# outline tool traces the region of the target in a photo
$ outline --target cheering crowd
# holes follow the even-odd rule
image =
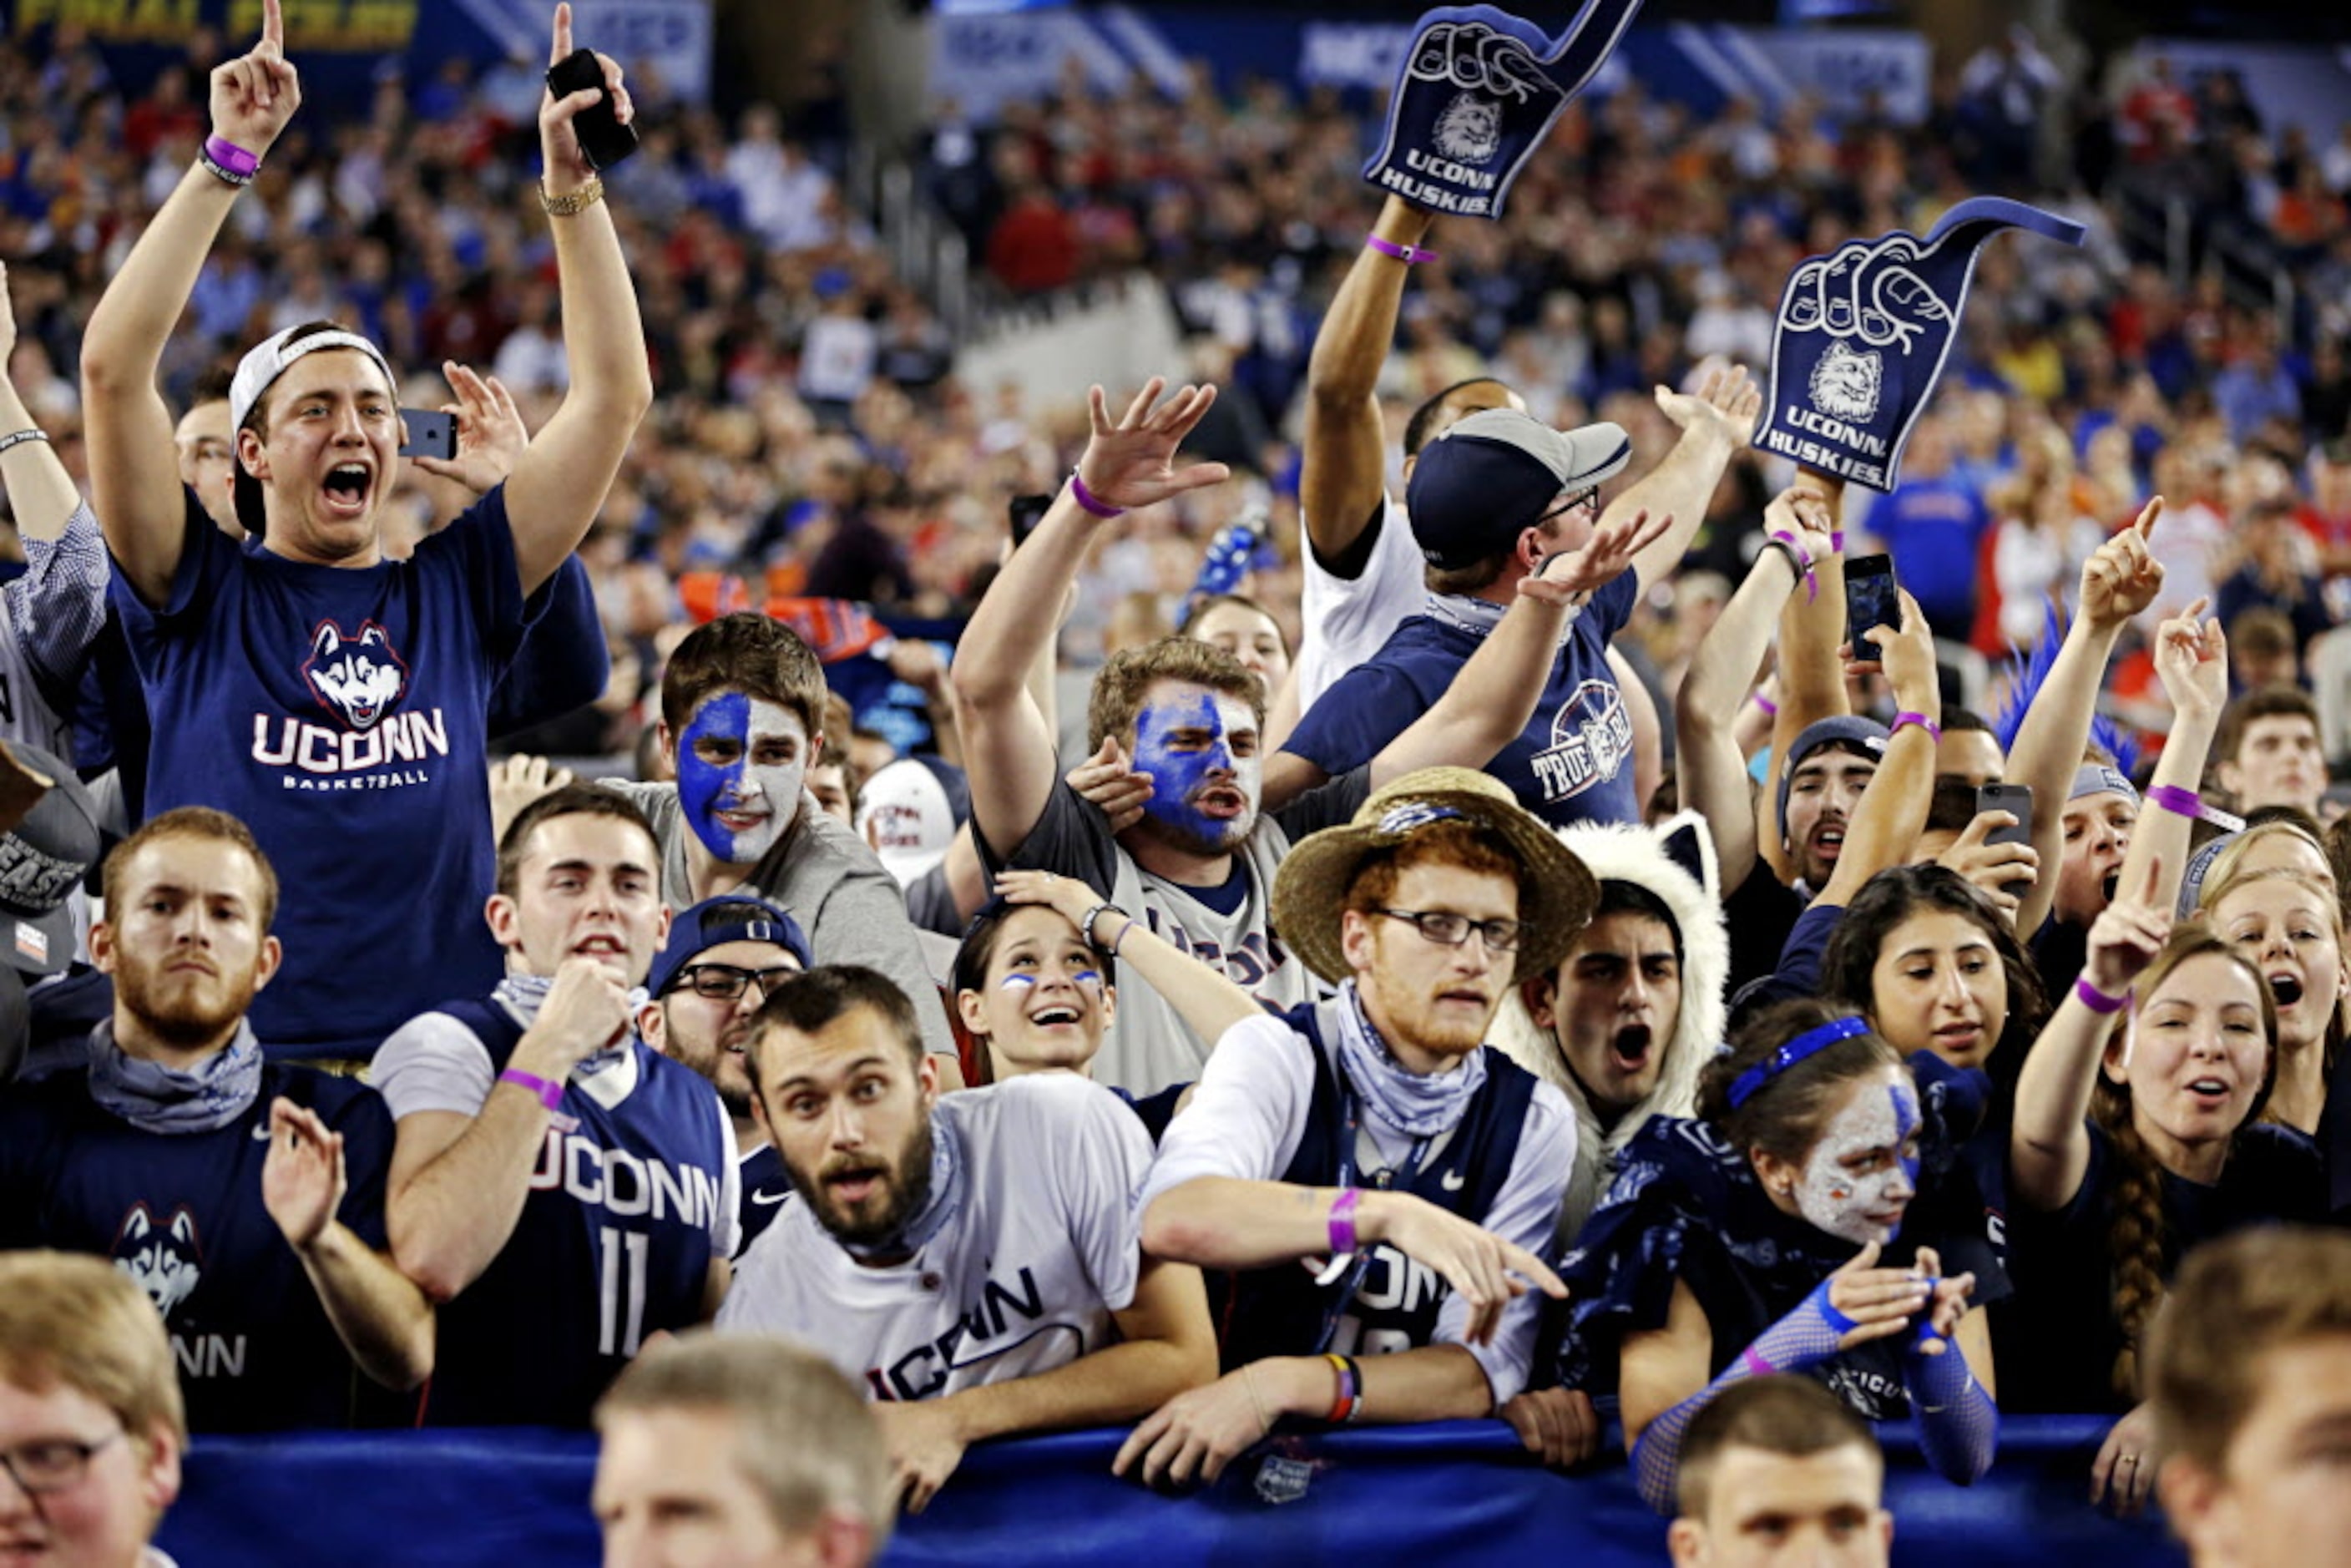
[[[1912,1420],[1929,1467],[1965,1485],[1997,1463],[2000,1410],[2109,1414],[2093,1497],[2125,1513],[2159,1499],[2200,1562],[2304,1563],[2350,1539],[2333,1450],[2279,1439],[2280,1423],[2351,1421],[2350,1203],[2351,828],[2329,799],[2321,709],[2297,682],[2351,549],[2342,201],[2307,150],[2289,178],[2312,311],[2286,327],[2088,258],[2027,269],[1993,246],[1954,372],[1882,497],[1760,450],[1778,280],[1803,256],[2014,161],[1994,121],[1915,190],[1890,127],[1687,126],[1628,91],[1571,122],[1496,225],[1320,178],[1354,142],[1262,99],[1240,116],[1298,154],[1252,190],[1198,197],[1236,230],[1311,188],[1316,217],[1178,285],[1213,329],[1191,380],[1092,392],[1070,428],[951,390],[951,349],[768,114],[726,142],[658,119],[608,186],[580,116],[639,117],[616,62],[536,107],[539,181],[502,169],[491,89],[441,83],[437,133],[402,148],[397,101],[323,151],[271,0],[259,45],[144,101],[114,167],[49,126],[16,149],[7,253],[87,258],[13,290],[0,464],[26,565],[0,595],[0,1548],[137,1563],[194,1431],[595,1424],[606,1436],[595,1500],[614,1561],[645,1561],[690,1509],[855,1561],[995,1436],[1119,1425],[1118,1470],[1158,1488],[1282,1483],[1280,1430],[1496,1416],[1554,1468],[1628,1463],[1683,1563],[1731,1562],[1750,1509],[1885,1552],[1871,1421]],[[1177,136],[1159,171],[1109,110],[1024,120],[962,149],[972,224],[1090,192],[1098,236],[1153,186],[1131,253],[1214,235],[1183,215],[1215,159]],[[2123,161],[2197,158],[2194,110],[2133,99]],[[480,212],[407,211],[402,158],[478,172]],[[1990,714],[1965,707],[1971,649],[2032,645]],[[1293,345],[1264,283],[1338,274]],[[430,439],[413,364],[445,361],[447,444]],[[1884,553],[1906,590],[1857,614],[1847,600]],[[1637,197],[1672,180],[1702,192],[1674,225]],[[1837,1482],[1788,1514],[1771,1465]],[[1022,490],[1036,503],[1006,549],[988,514]],[[1105,655],[1073,704],[1063,638]],[[636,776],[580,779],[560,762],[619,752]],[[1805,214],[1759,199],[1794,172]],[[1267,455],[1294,404],[1295,460]]]

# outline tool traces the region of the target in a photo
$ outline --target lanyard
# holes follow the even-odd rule
[[[1372,1260],[1372,1247],[1360,1244],[1333,1299],[1326,1306],[1322,1322],[1313,1351],[1319,1354],[1330,1349],[1340,1321],[1358,1291]],[[1360,1103],[1342,1072],[1343,1139],[1337,1184],[1343,1188],[1357,1186],[1355,1154],[1361,1134]],[[1402,1165],[1375,1174],[1369,1185],[1382,1190],[1409,1186],[1420,1171],[1435,1138],[1417,1139]]]

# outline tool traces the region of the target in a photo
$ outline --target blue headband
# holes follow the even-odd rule
[[[1738,1110],[1774,1077],[1835,1043],[1868,1032],[1871,1025],[1861,1016],[1850,1016],[1830,1021],[1801,1034],[1740,1075],[1730,1086],[1728,1098],[1730,1110]]]

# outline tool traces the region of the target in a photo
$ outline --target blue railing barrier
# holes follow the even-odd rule
[[[923,1516],[903,1521],[884,1563],[907,1568],[970,1563],[1176,1568],[1259,1563],[1378,1565],[1563,1564],[1592,1568],[1665,1563],[1665,1524],[1642,1503],[1622,1462],[1567,1477],[1540,1468],[1499,1421],[1352,1430],[1282,1441],[1272,1490],[1304,1488],[1297,1500],[1275,1503],[1258,1496],[1258,1476],[1231,1475],[1206,1492],[1165,1498],[1109,1474],[1123,1431],[1084,1431],[975,1446]],[[183,1568],[582,1568],[601,1559],[589,1502],[596,1444],[587,1434],[508,1430],[199,1437],[187,1461],[185,1488],[158,1539]],[[1926,1470],[1907,1427],[1885,1428],[1896,1568],[2062,1565],[2065,1568],[2179,1568],[2186,1561],[2156,1518],[2117,1521],[2087,1504],[2089,1468],[2112,1418],[2059,1416],[2004,1420],[1997,1464],[1982,1481],[1959,1489]]]

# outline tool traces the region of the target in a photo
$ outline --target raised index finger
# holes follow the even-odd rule
[[[2164,507],[2164,498],[2158,495],[2150,498],[2134,524],[2134,528],[2143,539],[2150,534]]]
[[[264,14],[262,36],[256,51],[268,53],[282,57],[284,46],[284,27],[281,0],[264,0]]]
[[[558,4],[553,21],[551,66],[559,63],[574,52],[571,26],[571,15],[569,4]],[[277,0],[268,0],[273,6]]]

